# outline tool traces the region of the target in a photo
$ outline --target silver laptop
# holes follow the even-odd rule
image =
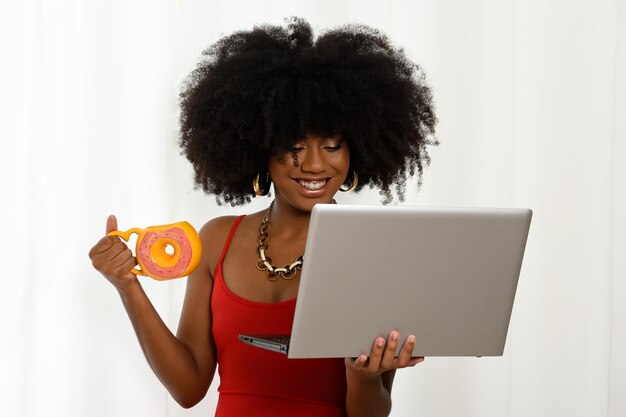
[[[288,355],[293,358],[355,357],[361,354],[368,354],[376,337],[386,337],[393,328],[400,332],[402,340],[411,333],[417,335],[413,356],[501,356],[503,352],[532,213],[530,209],[389,207],[326,204],[315,206],[312,212],[292,331],[292,335],[239,335],[242,342]]]

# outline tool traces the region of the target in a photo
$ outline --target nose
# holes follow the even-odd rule
[[[323,150],[316,146],[310,146],[303,154],[300,159],[300,167],[303,172],[319,173],[325,170],[325,163],[324,158],[322,154]]]

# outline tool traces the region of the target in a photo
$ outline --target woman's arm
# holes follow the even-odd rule
[[[377,338],[375,342],[369,357],[362,355],[354,359],[345,358],[347,385],[346,408],[348,417],[379,417],[388,416],[391,410],[391,390],[396,369],[414,366],[425,358],[411,358],[415,342],[415,336],[409,336],[405,342],[399,356],[395,358],[395,354],[399,341],[399,332],[392,331],[386,343],[383,338]]]
[[[189,408],[198,403],[205,395],[212,380],[216,365],[213,343],[210,336],[210,317],[201,317],[192,311],[204,311],[206,316],[210,315],[210,309],[206,300],[210,297],[212,285],[208,272],[199,270],[203,267],[201,262],[197,271],[188,278],[186,295],[179,327],[179,337],[174,336],[157,313],[138,281],[135,285],[130,285],[125,291],[120,291],[120,295],[147,361],[156,375],[173,397],[182,407]],[[196,321],[191,327],[189,323],[190,317],[195,317]],[[209,329],[202,335],[201,331]]]
[[[212,338],[210,301],[213,284],[210,272],[210,261],[214,256],[216,236],[220,236],[223,221],[217,219],[206,224],[199,232],[203,247],[203,254],[197,269],[188,277],[186,294],[178,330],[178,337],[174,336],[162,320],[146,295],[138,279],[129,271],[136,263],[130,251],[118,238],[109,236],[102,239],[90,252],[92,263],[117,289],[127,312],[147,361],[159,379],[178,403],[186,409],[196,404],[204,397],[211,383],[216,367],[215,345]],[[112,215],[107,224],[107,233],[117,227],[115,219]]]

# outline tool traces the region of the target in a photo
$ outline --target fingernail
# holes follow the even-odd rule
[[[414,344],[416,340],[415,336],[414,335],[410,335],[408,338],[408,342],[411,344]]]
[[[379,347],[383,347],[384,345],[384,339],[380,338],[378,338],[376,342],[376,345]]]
[[[391,338],[394,342],[397,341],[398,341],[399,335],[397,332],[392,332],[391,337]]]
[[[360,363],[365,363],[367,359],[367,357],[363,355],[361,355],[358,359]]]

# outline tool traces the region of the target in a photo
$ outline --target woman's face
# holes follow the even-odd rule
[[[310,212],[316,203],[330,203],[340,187],[344,182],[348,174],[350,163],[350,154],[348,145],[342,135],[324,136],[310,134],[295,144],[291,151],[271,159],[268,166],[269,173],[275,188],[276,200],[290,205],[299,210]]]

